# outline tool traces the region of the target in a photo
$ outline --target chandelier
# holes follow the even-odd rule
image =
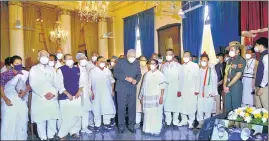
[[[78,13],[80,17],[80,20],[85,20],[86,22],[90,21],[95,22],[97,22],[99,18],[105,19],[109,17],[108,14],[108,6],[109,2],[101,1],[80,1],[79,4],[79,11]]]
[[[54,31],[51,31],[50,33],[50,37],[51,41],[55,42],[58,46],[58,48],[61,44],[62,43],[66,41],[67,39],[68,32],[65,32],[62,27],[61,24],[61,22],[60,21],[56,21],[54,27]]]

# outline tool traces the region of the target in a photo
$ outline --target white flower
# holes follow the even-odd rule
[[[268,120],[266,118],[262,118],[263,123],[264,123]]]
[[[243,111],[242,111],[238,114],[242,117],[246,116],[245,115],[245,112]]]
[[[251,117],[249,116],[245,118],[244,121],[247,121],[245,122],[250,123],[251,119]]]
[[[231,118],[233,118],[230,120],[236,120],[238,116],[239,115],[235,114],[234,115],[233,114]]]
[[[241,108],[241,110],[245,110],[250,106],[245,106]]]
[[[251,114],[254,114],[252,115],[257,114],[261,113],[261,109],[256,109],[254,110],[253,110]]]
[[[264,113],[268,113],[269,112],[265,109],[263,108],[260,110]]]

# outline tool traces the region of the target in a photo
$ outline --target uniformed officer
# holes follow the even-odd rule
[[[235,109],[241,106],[242,98],[242,93],[243,87],[241,79],[246,63],[245,59],[240,56],[240,43],[236,41],[232,41],[234,42],[230,42],[228,48],[227,46],[227,50],[229,50],[229,56],[231,57],[227,62],[225,70],[225,74],[224,78],[223,89],[225,93],[225,111],[227,112]]]

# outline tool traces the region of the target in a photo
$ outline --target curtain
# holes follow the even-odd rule
[[[210,22],[212,37],[215,50],[215,54],[220,53],[220,46],[228,46],[230,41],[239,41],[239,43],[241,39],[240,35],[239,22],[239,2],[237,1],[223,1],[219,2],[215,1],[211,1],[207,3],[209,4],[208,5]]]
[[[71,51],[73,56],[75,56],[77,54],[79,45],[79,41],[81,28],[81,22],[77,14],[76,13],[72,13],[74,14],[71,14],[71,40],[72,51]]]
[[[88,22],[86,23],[85,23],[83,27],[84,37],[85,42],[87,50],[87,53],[90,54],[93,52],[97,52],[98,54],[98,23],[92,22]]]
[[[241,31],[243,36],[249,37],[253,37],[253,42],[255,42],[258,38],[263,37],[268,37],[268,1],[241,1]]]
[[[32,49],[35,48],[36,48],[37,39],[36,38],[37,31],[36,30],[37,9],[35,6],[28,4],[24,4],[23,7],[23,24],[26,29],[24,29],[24,54],[26,59],[25,63],[25,67],[28,68],[32,66],[34,61],[36,61],[37,57],[37,56],[36,52],[32,52]]]
[[[0,17],[1,21],[0,26],[1,26],[0,35],[1,38],[0,39],[1,40],[0,43],[0,50],[1,62],[3,61],[4,63],[5,58],[9,57],[10,55],[10,46],[9,41],[10,43],[9,34],[9,16],[8,1],[1,1],[0,4]]]
[[[45,38],[45,49],[50,53],[55,53],[57,45],[50,40],[50,33],[53,29],[54,31],[54,25],[57,20],[57,14],[58,14],[56,10],[55,9],[43,7],[42,9],[41,7],[41,16],[43,20],[43,29],[44,33],[43,31]]]
[[[204,25],[204,6],[201,7],[196,9],[189,12],[185,13],[186,18],[183,19],[183,43],[184,51],[190,51],[192,54],[193,55],[199,56],[200,54],[202,42],[203,29]],[[191,2],[191,5],[194,6],[198,4],[200,2]],[[188,9],[188,6],[186,6],[182,8],[184,10]],[[183,0],[182,5],[183,5],[187,2],[185,2]]]
[[[124,18],[124,54],[126,55],[128,50],[131,49],[135,49],[136,39],[136,27],[138,23],[138,17],[137,15],[134,15]]]
[[[148,59],[154,52],[154,8],[151,8],[151,9],[144,11],[140,13],[138,13],[139,23],[140,39],[141,43],[141,47],[142,55],[146,56]]]

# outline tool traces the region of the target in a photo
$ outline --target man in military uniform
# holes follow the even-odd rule
[[[225,70],[225,74],[224,78],[223,89],[225,93],[225,111],[228,112],[237,108],[241,106],[242,98],[243,85],[242,84],[241,77],[243,73],[246,63],[245,59],[240,56],[240,43],[236,41],[232,42],[230,42],[228,48],[227,46],[227,50],[229,50],[229,54],[230,58],[227,62]]]

